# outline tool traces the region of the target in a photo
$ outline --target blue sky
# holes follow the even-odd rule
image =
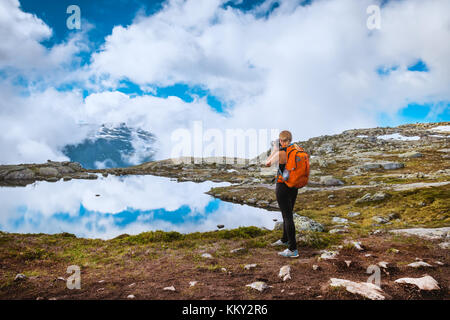
[[[64,159],[59,150],[66,144],[81,142],[85,134],[76,128],[78,123],[126,123],[153,133],[162,141],[170,141],[170,135],[179,128],[188,128],[194,121],[202,120],[206,127],[223,130],[227,128],[290,129],[298,140],[360,127],[395,126],[412,122],[431,122],[450,121],[450,50],[448,25],[450,4],[445,0],[426,2],[415,0],[406,1],[362,0],[339,1],[285,0],[230,1],[220,0],[175,0],[159,1],[137,0],[58,0],[4,0],[0,5],[7,18],[0,22],[0,33],[4,40],[0,46],[0,93],[2,100],[0,124],[12,134],[0,138],[0,146],[12,151],[0,161],[37,161],[50,158]],[[78,5],[81,10],[81,30],[69,30],[66,25],[68,5]],[[367,7],[374,4],[381,6],[381,29],[370,30],[366,24],[368,18]],[[168,149],[161,145],[161,157],[167,156]]]

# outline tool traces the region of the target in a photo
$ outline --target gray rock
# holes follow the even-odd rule
[[[348,217],[355,217],[360,215],[362,213],[358,212],[349,212],[348,215]]]
[[[59,173],[63,175],[66,174],[73,173],[74,171],[73,169],[67,166],[59,166],[56,168]]]
[[[14,279],[14,281],[19,281],[24,280],[28,277],[25,276],[27,275],[21,274],[20,273],[16,275]]]
[[[265,282],[259,281],[257,281],[247,285],[245,286],[252,288],[261,292],[268,288],[268,286]]]
[[[416,268],[421,268],[428,267],[426,268],[432,267],[433,267],[433,266],[423,261],[419,261],[412,263],[408,264],[409,267]]]
[[[392,170],[404,168],[404,164],[402,163],[392,162],[388,162],[390,163],[383,163],[382,166],[385,170]]]
[[[381,168],[381,164],[377,163],[366,163],[364,164],[359,166],[360,169],[365,170],[367,171]]]
[[[331,278],[330,281],[330,286],[335,287],[343,287],[349,292],[363,296],[371,300],[385,300],[385,296],[383,290],[375,284],[367,282],[355,282],[343,279]]]
[[[332,220],[333,223],[338,223],[343,224],[348,223],[348,219],[339,217],[333,217]]]
[[[70,162],[68,165],[69,167],[75,171],[81,171],[83,168],[81,164],[77,162]]]
[[[431,291],[434,290],[440,290],[439,284],[438,283],[435,279],[428,275],[426,275],[420,278],[402,278],[395,280],[395,283],[404,284],[404,283],[408,284],[412,284],[416,286],[421,290]]]
[[[238,248],[230,250],[230,253],[240,253],[246,251],[246,249],[242,247],[240,248]]]
[[[356,200],[356,203],[360,203],[372,201],[371,198],[372,200],[371,196],[373,196],[369,193],[366,194],[362,197]]]
[[[286,265],[282,267],[281,266],[280,271],[278,276],[284,280],[282,281],[285,281],[291,279],[290,271],[291,269],[289,265]]]
[[[337,228],[329,230],[329,233],[332,234],[341,234],[350,232],[346,229],[342,228]]]
[[[323,185],[332,186],[337,186],[345,184],[342,181],[331,176],[322,176],[319,183]]]
[[[311,231],[322,232],[325,230],[324,229],[323,225],[307,217],[298,215],[299,214],[294,214],[293,218],[295,226],[297,232],[302,231]]]
[[[383,217],[378,216],[374,216],[373,218],[372,216],[372,220],[376,223],[380,224],[384,224],[388,222],[389,222],[389,220]]]
[[[323,250],[319,259],[324,260],[331,260],[336,259],[336,258],[339,253],[340,252],[335,251],[331,251]]]
[[[411,235],[421,237],[427,239],[434,240],[450,238],[450,227],[444,227],[440,228],[420,228],[402,229],[390,230],[391,233],[407,235]]]
[[[412,151],[408,152],[401,154],[397,155],[402,158],[418,158],[423,157],[423,154],[419,152],[415,151]]]
[[[46,177],[54,177],[58,176],[59,173],[58,170],[52,167],[42,167],[40,168],[39,169],[39,174]]]
[[[383,192],[379,192],[375,193],[371,198],[371,201],[380,201],[386,199],[388,196],[389,195]]]
[[[10,172],[9,173],[5,175],[4,180],[30,180],[34,179],[35,175],[33,171],[27,168],[26,169]]]
[[[364,196],[359,199],[356,200],[356,203],[373,202],[377,201],[381,201],[387,198],[389,195],[383,192],[378,192],[373,195],[372,195],[369,193],[365,194]]]

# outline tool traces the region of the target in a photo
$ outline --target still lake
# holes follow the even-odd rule
[[[273,219],[282,220],[281,213],[223,201],[206,194],[212,187],[227,186],[230,182],[216,183],[208,181],[200,183],[188,182],[177,182],[168,178],[148,175],[124,176],[111,176],[105,177],[99,175],[98,180],[77,180],[53,182],[39,181],[25,187],[0,187],[0,230],[13,233],[45,233],[50,234],[68,232],[84,238],[93,238],[110,239],[125,233],[132,235],[154,230],[177,231],[181,233],[200,232],[216,230],[219,223],[225,225],[225,230],[243,226],[254,226],[272,229],[275,223]]]

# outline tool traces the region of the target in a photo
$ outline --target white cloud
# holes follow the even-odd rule
[[[111,176],[93,181],[81,180],[54,183],[42,182],[22,188],[4,188],[0,194],[3,212],[0,216],[0,228],[8,232],[32,233],[43,232],[47,233],[68,232],[84,237],[110,239],[124,233],[133,234],[153,230],[177,231],[184,233],[198,231],[210,231],[216,229],[217,224],[225,224],[226,228],[255,225],[273,228],[273,218],[281,219],[280,212],[270,212],[257,208],[221,202],[217,210],[207,211],[208,204],[214,199],[210,196],[205,194],[210,188],[224,186],[230,184],[206,182],[200,183],[186,182],[178,183],[165,178],[153,176],[137,176],[119,177]],[[135,221],[125,223],[121,226],[113,216],[127,211],[140,213]],[[170,217],[171,212],[186,207],[192,211],[179,217],[184,223],[176,223]],[[158,217],[145,211],[160,210]],[[80,205],[87,210],[86,214],[80,215]],[[62,219],[61,214],[67,215],[72,219]]]
[[[80,94],[68,92],[59,92],[54,89],[48,89],[43,92],[35,92],[23,97],[17,89],[3,84],[0,88],[0,126],[3,132],[0,138],[1,151],[0,156],[0,163],[22,163],[45,162],[49,159],[54,160],[69,160],[59,151],[65,144],[80,142],[86,134],[78,125],[79,114],[82,98]]]

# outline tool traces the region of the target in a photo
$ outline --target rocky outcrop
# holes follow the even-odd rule
[[[447,239],[450,238],[450,227],[445,227],[441,228],[420,228],[402,229],[390,230],[390,232],[396,234],[400,234],[410,236],[416,236],[431,240],[443,239]]]
[[[324,229],[323,225],[317,222],[310,218],[296,214],[293,215],[293,216],[296,232],[305,231],[322,232],[325,230]],[[283,226],[283,222],[277,222],[274,227],[274,230],[282,230]]]

